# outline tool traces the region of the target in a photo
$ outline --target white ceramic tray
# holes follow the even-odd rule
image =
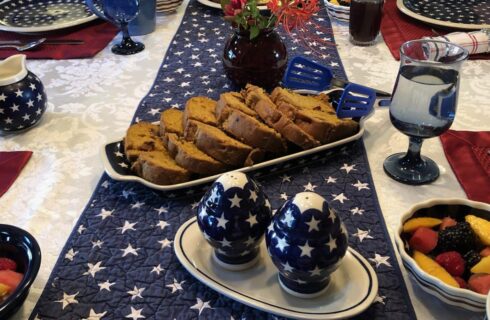
[[[106,172],[113,179],[119,181],[127,181],[138,182],[150,188],[162,191],[170,191],[193,187],[208,183],[217,179],[222,173],[197,179],[182,183],[170,185],[158,185],[148,181],[136,175],[129,169],[129,165],[125,159],[121,146],[122,140],[116,140],[102,146],[101,153],[102,162]],[[298,152],[259,163],[255,165],[236,169],[236,171],[245,172],[252,172],[266,167],[283,163],[287,161],[308,156],[360,139],[364,133],[364,118],[359,121],[359,130],[355,135],[327,144],[316,147],[311,149]]]
[[[283,291],[280,287],[277,276],[278,272],[267,253],[264,240],[261,245],[260,258],[259,263],[250,269],[238,272],[228,271],[218,266],[212,258],[212,247],[205,241],[194,217],[183,224],[177,232],[174,241],[174,248],[177,257],[183,266],[196,278],[209,287],[230,298],[255,308],[281,316],[299,319],[341,319],[354,316],[368,308],[375,298],[378,290],[378,282],[376,274],[368,262],[357,252],[350,247],[339,269],[332,274],[330,284],[325,294],[313,299],[305,299],[294,297]]]

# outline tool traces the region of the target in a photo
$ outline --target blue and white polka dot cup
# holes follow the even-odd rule
[[[266,233],[266,242],[269,254],[274,264],[279,270],[279,279],[281,287],[287,292],[295,296],[303,298],[310,298],[318,296],[325,292],[330,280],[330,276],[339,266],[348,246],[348,237],[345,227],[337,214],[329,206],[324,198],[314,192],[303,192],[295,195],[292,199],[285,202],[275,215]]]
[[[271,207],[268,199],[260,186],[246,175],[240,172],[230,172],[224,174],[217,179],[201,200],[198,206],[197,213],[198,224],[206,240],[214,249],[213,257],[217,264],[226,269],[235,271],[247,269],[255,264],[259,258],[259,245],[271,220]]]

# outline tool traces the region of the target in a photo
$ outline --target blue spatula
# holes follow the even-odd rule
[[[288,88],[295,89],[305,89],[320,92],[330,87],[334,78],[331,69],[302,57],[295,57],[290,61],[283,80],[283,85]],[[372,110],[373,105],[376,99],[376,91],[367,87],[352,83],[348,83],[343,89],[343,93],[337,104],[338,104],[336,111],[339,118],[354,118],[368,115]]]

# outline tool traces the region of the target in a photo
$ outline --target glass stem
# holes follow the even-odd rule
[[[125,43],[131,42],[131,39],[129,33],[128,26],[128,22],[121,22],[120,27],[121,25],[121,29],[123,36],[122,42]]]
[[[402,160],[404,164],[411,166],[415,166],[420,163],[422,162],[421,156],[420,156],[423,140],[422,138],[418,137],[409,137],[409,145],[408,150],[406,154],[403,158]]]

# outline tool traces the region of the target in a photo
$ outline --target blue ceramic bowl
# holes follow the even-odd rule
[[[279,270],[279,279],[282,289],[291,294],[303,298],[315,297],[321,294],[326,290],[330,280],[330,274],[337,269],[346,252],[348,245],[348,236],[345,228],[339,216],[329,206],[325,199],[316,193],[308,192],[297,193],[292,199],[285,202],[273,218],[266,234],[266,245],[273,262]]]
[[[41,254],[39,245],[32,235],[21,229],[10,225],[0,224],[0,257],[6,257],[15,261],[18,266],[17,271],[24,273],[24,277],[16,289],[10,295],[7,299],[0,304],[0,319],[6,319],[11,316],[21,307],[27,296],[30,288],[39,271],[41,260]]]
[[[214,258],[217,263],[228,270],[243,270],[258,262],[259,245],[271,220],[271,207],[268,199],[260,186],[246,175],[240,172],[228,172],[218,178],[200,201],[197,212],[198,225],[207,241],[214,249]]]

